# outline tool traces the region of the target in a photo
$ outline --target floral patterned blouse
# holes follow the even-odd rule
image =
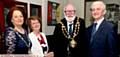
[[[32,44],[31,43],[31,42],[28,37],[27,32],[24,33],[26,34],[22,34],[16,31],[13,31],[15,30],[11,27],[9,27],[6,29],[5,36],[5,45],[7,54],[28,54],[29,52],[29,50]]]

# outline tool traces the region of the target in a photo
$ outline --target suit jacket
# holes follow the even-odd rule
[[[62,31],[61,25],[62,24],[58,23],[55,28],[54,35],[54,48],[55,46],[54,51],[55,57],[68,57],[67,46],[68,48],[69,42],[70,40],[64,36],[63,32]],[[75,41],[77,42],[77,46],[74,48],[69,48],[71,57],[81,57],[79,56],[85,57],[85,49],[86,51],[85,46],[86,44],[85,39],[86,41],[85,36],[85,25],[84,20],[80,18],[79,20],[80,24],[80,27],[78,35],[75,37]],[[68,29],[67,26],[67,22],[65,18],[60,21],[65,25],[66,29]],[[75,24],[77,21],[77,17],[76,17],[73,23],[73,32],[75,28]]]
[[[90,41],[92,29],[93,24],[92,26],[91,24],[91,26],[87,28],[87,34],[86,34],[88,38],[89,42],[89,57],[117,57],[117,34],[113,25],[113,24],[110,23],[105,20],[103,20],[98,29],[93,37],[93,41],[91,43]]]

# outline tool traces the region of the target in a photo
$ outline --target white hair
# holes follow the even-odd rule
[[[100,4],[103,10],[104,10],[104,15],[106,12],[106,6],[104,2],[102,1],[96,1],[92,3],[91,8],[91,9],[95,6],[93,5]]]
[[[70,4],[70,3],[66,5],[63,10],[66,11],[66,8],[70,6],[74,8],[75,11],[76,9],[73,4]]]

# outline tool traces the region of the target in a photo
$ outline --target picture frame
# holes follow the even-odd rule
[[[55,26],[56,23],[57,25],[57,20],[59,13],[56,11],[60,9],[59,8],[60,4],[56,2],[54,2],[48,1],[48,8],[47,21],[47,25],[50,26]]]
[[[117,30],[117,33],[120,34],[119,24],[120,18],[120,11],[119,7],[120,7],[118,4],[112,3],[110,4],[106,4],[106,12],[107,10],[105,17],[105,19],[113,24]]]
[[[30,4],[30,16],[38,16],[41,20],[42,18],[41,14],[42,12],[41,11],[42,9],[40,5]]]
[[[39,18],[40,20],[41,18],[41,25],[42,23],[42,10],[41,5],[30,4],[30,16],[38,16]],[[42,32],[42,29],[41,30]]]
[[[7,17],[9,10],[9,8],[7,7],[4,8],[4,13],[5,23],[5,27],[9,26],[8,25],[6,19],[7,21]]]

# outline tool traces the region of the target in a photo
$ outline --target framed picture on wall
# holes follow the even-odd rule
[[[30,16],[39,16],[37,17],[42,18],[41,13],[41,6],[40,5],[30,4]]]
[[[41,10],[42,10],[40,5],[30,4],[30,16],[38,16],[41,20],[42,22]],[[42,32],[42,29],[41,30]]]
[[[53,26],[57,23],[56,18],[57,20],[57,14],[58,16],[57,11],[58,9],[60,4],[55,2],[48,1],[48,9],[47,22],[48,27],[49,26]]]
[[[27,9],[28,11],[27,7],[27,3],[21,2],[16,1],[15,3],[15,7],[16,6],[24,10],[26,15],[26,19],[28,17],[28,13]]]
[[[113,24],[114,24],[115,28],[116,28],[118,33],[120,34],[119,24],[120,16],[120,11],[119,6],[120,8],[119,4],[111,3],[113,4],[106,4],[106,8],[107,12],[106,11],[105,19]]]
[[[7,7],[4,8],[4,13],[5,23],[5,27],[9,26],[7,25],[7,21],[6,21],[9,10],[9,8]]]

